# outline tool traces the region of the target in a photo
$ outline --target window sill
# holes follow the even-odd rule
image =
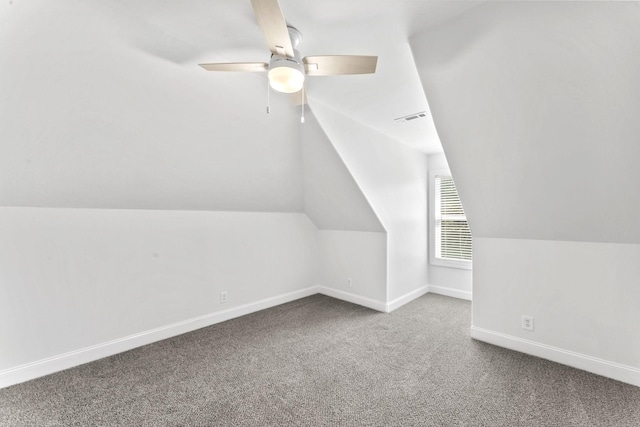
[[[436,258],[436,259],[430,261],[430,264],[436,266],[452,268],[463,269],[468,270],[472,270],[472,261],[455,260],[441,259]]]

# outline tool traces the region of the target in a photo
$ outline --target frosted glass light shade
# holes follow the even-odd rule
[[[268,76],[270,85],[274,90],[285,93],[294,93],[300,91],[304,85],[305,75],[299,69],[283,64],[283,65],[269,69]]]

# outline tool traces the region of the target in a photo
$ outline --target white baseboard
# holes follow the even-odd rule
[[[428,292],[451,297],[472,301],[472,292],[460,290],[452,288],[441,286],[432,285],[428,285]]]
[[[492,331],[472,326],[471,329],[471,337],[478,340],[513,350],[539,357],[623,382],[640,387],[640,369],[633,367],[597,358],[567,350]]]
[[[379,311],[389,313],[414,300],[430,292],[443,295],[467,300],[471,300],[471,292],[465,291],[439,286],[426,285],[419,288],[393,300],[387,303],[360,296],[355,294],[336,289],[323,286],[317,286],[317,292],[331,297],[349,302]]]
[[[391,301],[386,304],[386,312],[391,312],[404,305],[416,299],[429,292],[430,286],[428,284],[417,289]]]
[[[316,289],[318,293],[338,299],[349,302],[369,308],[374,310],[383,312],[387,312],[387,304],[383,302],[364,297],[354,294],[335,289],[322,286],[318,286],[314,289]]]
[[[366,307],[378,311],[387,313],[391,312],[425,294],[429,291],[429,286],[425,285],[394,300],[387,303],[360,296],[355,294],[332,288],[321,286],[317,287],[318,293]]]
[[[215,324],[315,294],[321,291],[316,287],[306,289],[284,294],[243,305],[164,326],[103,343],[65,353],[0,371],[0,388],[6,387],[93,361],[158,341],[172,337]]]

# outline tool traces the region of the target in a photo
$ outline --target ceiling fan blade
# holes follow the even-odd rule
[[[338,75],[361,74],[368,74],[375,73],[377,62],[377,56],[347,55],[327,55],[323,56],[310,56],[303,58],[307,75],[315,76]]]
[[[293,48],[285,19],[279,4],[277,0],[251,0],[252,6],[258,23],[262,31],[268,47],[273,54],[281,55],[293,58],[294,54]]]
[[[198,64],[203,68],[209,71],[229,71],[252,72],[264,72],[268,70],[268,64],[261,62],[244,62],[242,63],[218,63]]]

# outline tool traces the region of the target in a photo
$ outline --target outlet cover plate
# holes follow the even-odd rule
[[[530,331],[534,331],[534,317],[530,316],[523,315],[522,318],[522,329]]]

